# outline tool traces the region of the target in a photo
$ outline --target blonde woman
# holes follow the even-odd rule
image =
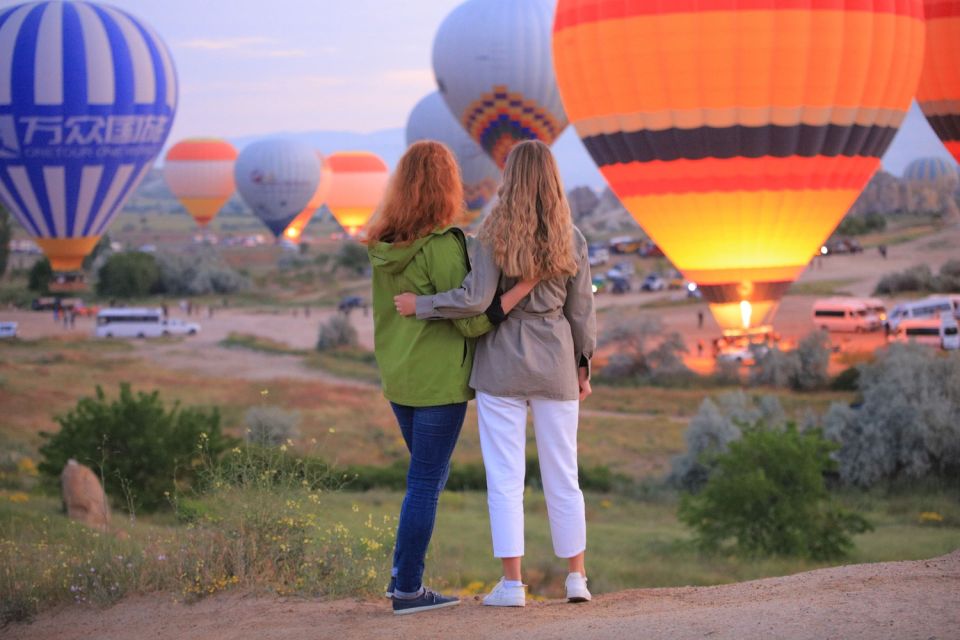
[[[473,269],[459,288],[432,295],[401,294],[394,299],[399,313],[425,319],[464,318],[483,313],[499,291],[506,291],[522,280],[539,279],[539,283],[496,328],[479,339],[469,386],[476,390],[481,447],[485,466],[494,556],[502,560],[503,577],[483,603],[492,606],[525,606],[521,566],[524,549],[524,521],[523,504],[527,410],[532,410],[541,472],[555,554],[567,560],[569,573],[565,583],[569,602],[590,601],[585,569],[586,530],[583,496],[578,484],[577,437],[579,402],[590,394],[589,365],[596,343],[595,318],[586,240],[574,226],[554,159],[548,147],[537,140],[518,143],[507,159],[499,200],[480,230]]]

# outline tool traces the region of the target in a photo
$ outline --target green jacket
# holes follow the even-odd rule
[[[459,287],[470,269],[463,232],[453,226],[433,232],[406,246],[380,242],[367,250],[373,268],[372,295],[375,330],[375,354],[380,371],[384,396],[390,401],[407,406],[422,407],[464,402],[474,398],[474,391],[467,385],[472,368],[476,337],[490,330],[493,326],[485,315],[450,321],[425,322],[414,317],[400,317],[395,308],[393,296],[405,292],[429,295]]]

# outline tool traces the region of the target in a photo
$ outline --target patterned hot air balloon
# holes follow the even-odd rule
[[[52,2],[27,3],[0,11],[0,197],[45,252],[55,271],[76,271],[146,173],[165,142],[177,107],[177,81],[170,52],[149,26],[120,10],[93,2]]]
[[[355,237],[367,223],[380,203],[389,181],[389,170],[385,162],[377,155],[369,152],[357,151],[353,152],[338,152],[330,155],[327,160],[332,176],[330,190],[327,196],[326,204],[337,221],[351,237]]]
[[[554,27],[554,51],[558,81],[566,111],[595,162],[622,203],[686,277],[698,283],[722,329],[734,331],[769,323],[781,297],[849,208],[873,173],[906,113],[921,70],[924,29],[921,0],[846,2],[839,0],[699,0],[695,2],[658,2],[651,0],[559,0]]]
[[[180,201],[200,227],[206,227],[235,191],[234,166],[238,153],[230,142],[219,139],[194,138],[178,142],[167,152],[163,172],[164,178],[170,190]]]
[[[926,49],[920,83],[917,92],[917,99],[921,109],[938,136],[955,159],[960,163],[960,0],[923,0],[927,29]]]
[[[451,111],[468,133],[502,169],[510,149],[520,140],[537,139],[551,145],[568,124],[554,78],[551,50],[551,24],[555,4],[554,0],[467,0],[446,17],[436,34],[433,47],[433,66],[439,90]]]
[[[945,158],[936,157],[917,158],[908,164],[903,173],[903,177],[906,181],[928,185],[951,193],[955,191],[960,181],[957,164]]]
[[[303,232],[319,208],[324,204],[332,182],[331,172],[326,160],[320,152],[315,152],[321,168],[318,185],[313,195],[305,207],[290,223],[283,232],[283,238],[298,244],[302,238]]]
[[[314,151],[307,144],[291,139],[268,139],[252,143],[241,152],[235,164],[235,178],[238,191],[257,216],[277,238],[299,213],[304,209],[316,190],[320,179],[320,164]]]
[[[441,142],[450,148],[456,157],[461,170],[466,206],[463,216],[455,220],[455,224],[466,226],[473,222],[482,212],[484,208],[497,191],[501,177],[500,170],[484,151],[464,130],[453,116],[439,93],[434,92],[419,101],[409,116],[406,129],[406,139],[408,146],[420,140],[433,140]]]

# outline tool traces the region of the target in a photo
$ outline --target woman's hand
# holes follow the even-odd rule
[[[416,295],[412,293],[406,292],[398,295],[394,297],[395,306],[399,314],[403,316],[413,316],[416,312]]]
[[[592,394],[592,388],[588,376],[588,370],[585,366],[578,369],[578,380],[580,393],[579,396],[579,401],[584,401],[588,396]]]
[[[533,278],[519,281],[508,291],[501,296],[501,306],[504,313],[509,313],[516,305],[521,300],[529,294],[539,281],[539,278]]]

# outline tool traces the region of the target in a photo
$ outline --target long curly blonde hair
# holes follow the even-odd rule
[[[511,151],[506,161],[502,185],[498,192],[499,199],[480,229],[479,239],[492,247],[495,262],[506,276],[523,279],[534,278],[546,279],[553,277],[574,275],[578,269],[573,246],[573,225],[569,206],[554,158],[548,146],[540,141],[531,140],[519,143]]]

